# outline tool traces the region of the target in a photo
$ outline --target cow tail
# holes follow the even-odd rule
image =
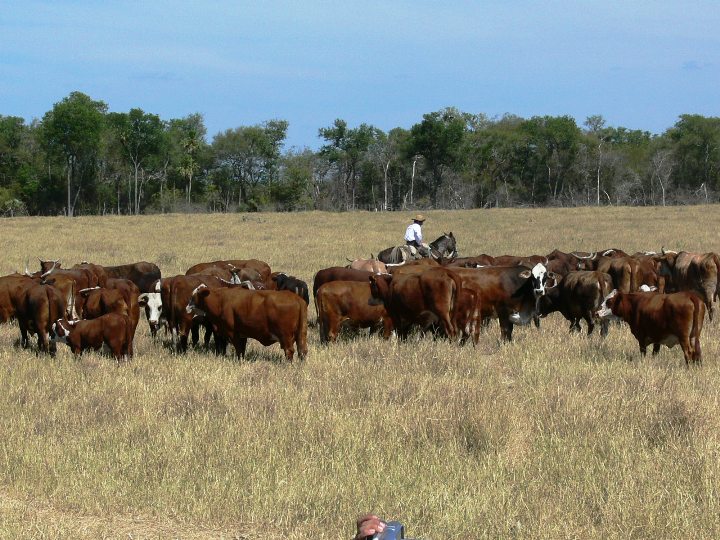
[[[694,350],[693,359],[700,362],[701,356],[700,335],[705,314],[705,305],[697,296],[690,294],[694,304],[693,319],[693,323],[691,332],[691,336],[694,336],[694,344],[693,342]]]
[[[300,360],[304,360],[307,355],[307,305],[303,302],[299,300],[298,304],[300,311],[295,333],[295,340],[299,358]]]
[[[131,320],[129,316],[124,316],[126,333],[126,339],[125,352],[128,360],[132,359],[134,353],[133,346],[134,336],[133,325]]]
[[[320,336],[321,343],[325,343],[327,339],[327,326],[324,321],[325,320],[321,313],[324,313],[324,308],[322,300],[319,294],[316,291],[314,301],[315,299],[315,303],[317,318],[317,324]]]
[[[453,327],[453,330],[457,336],[458,331],[457,324],[456,325],[458,314],[455,312],[459,304],[459,295],[461,294],[462,280],[459,276],[450,270],[447,270],[447,274],[450,276],[454,283],[454,289],[451,295],[450,308],[450,320]]]
[[[716,288],[714,296],[714,300],[717,301],[720,299],[720,257],[716,253],[712,253],[713,259],[715,263],[717,270],[717,281]]]
[[[176,298],[177,294],[175,281],[170,284],[171,291],[170,292],[170,322],[171,338],[173,346],[175,346],[177,341],[178,335],[178,329],[175,305]]]

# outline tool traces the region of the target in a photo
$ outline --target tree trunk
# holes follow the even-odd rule
[[[73,168],[73,160],[71,157],[68,161],[67,172],[67,208],[66,212],[68,217],[73,217],[73,211],[71,191],[71,184]]]

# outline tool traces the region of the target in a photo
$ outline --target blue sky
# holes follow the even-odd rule
[[[714,1],[447,1],[286,1],[223,2],[58,0],[52,2],[0,1],[0,114],[39,118],[57,102],[76,89],[108,104],[111,111],[126,111],[135,106],[169,120],[200,111],[205,117],[209,140],[222,130],[278,118],[290,121],[286,147],[319,147],[318,129],[342,117],[353,127],[364,121],[386,131],[398,126],[409,128],[427,113],[449,106],[494,117],[509,112],[523,117],[570,114],[582,125],[587,115],[602,114],[610,125],[661,133],[686,112],[720,117],[720,4]]]

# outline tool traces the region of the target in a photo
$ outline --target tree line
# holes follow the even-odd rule
[[[317,131],[323,145],[318,149],[285,149],[288,121],[278,119],[224,130],[208,141],[203,116],[198,113],[167,121],[136,107],[127,112],[108,112],[108,104],[74,91],[41,117],[28,123],[21,117],[0,115],[0,215],[134,214],[164,212],[200,212],[323,210],[504,207],[515,206],[652,205],[717,202],[720,191],[720,118],[686,114],[662,134],[609,126],[601,115],[590,116],[580,126],[571,116],[537,116],[527,119],[508,114],[496,119],[448,108],[427,114],[409,129],[395,128],[386,133],[367,123],[352,128],[342,118]]]

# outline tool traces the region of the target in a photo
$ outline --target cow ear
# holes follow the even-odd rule
[[[560,276],[554,272],[551,271],[547,273],[547,277],[549,278],[557,281],[558,280]]]
[[[199,296],[203,297],[207,297],[210,293],[210,289],[206,287],[204,288],[198,292]]]
[[[141,308],[147,305],[149,297],[147,293],[144,293],[138,296],[138,304]]]
[[[531,270],[527,269],[529,270],[525,270],[519,274],[520,277],[524,279],[529,279],[532,274]]]

